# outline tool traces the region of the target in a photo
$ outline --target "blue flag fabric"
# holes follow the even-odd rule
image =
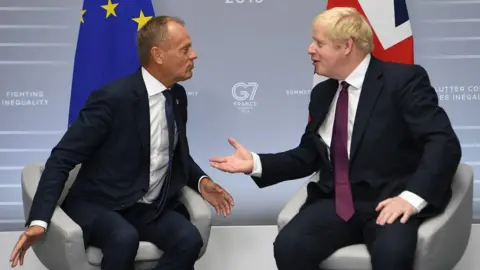
[[[136,32],[155,14],[151,0],[84,0],[81,18],[74,64],[69,113],[69,126],[75,121],[87,98],[92,91],[108,84],[114,80],[134,72],[140,65],[138,59],[136,47]]]

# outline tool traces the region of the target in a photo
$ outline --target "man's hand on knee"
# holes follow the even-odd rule
[[[376,221],[378,225],[392,224],[394,222],[400,217],[401,217],[400,223],[406,223],[411,216],[417,213],[417,209],[411,204],[406,200],[398,196],[396,197],[390,198],[380,202],[376,208],[376,212],[380,212],[378,216]]]

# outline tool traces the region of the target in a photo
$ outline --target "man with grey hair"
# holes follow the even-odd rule
[[[461,157],[460,144],[446,113],[438,104],[438,98],[430,83],[427,73],[421,66],[382,62],[372,56],[373,44],[373,33],[365,18],[353,8],[332,8],[315,17],[312,26],[313,41],[308,48],[316,73],[329,78],[312,89],[309,107],[310,120],[298,147],[288,151],[272,154],[256,154],[250,152],[232,138],[228,139],[236,151],[232,156],[210,158],[212,166],[226,172],[249,174],[260,188],[267,187],[284,181],[306,177],[318,171],[321,181],[308,183],[308,197],[298,214],[279,232],[274,244],[274,255],[279,270],[316,270],[323,261],[340,248],[359,243],[365,243],[371,256],[372,269],[377,270],[413,270],[418,228],[423,219],[442,213],[451,196],[451,184]]]
[[[203,244],[202,238],[194,225],[190,222],[185,208],[177,199],[179,192],[186,185],[198,191],[206,201],[216,208],[217,214],[229,215],[233,204],[232,196],[208,177],[190,156],[186,133],[187,111],[187,97],[185,89],[177,83],[191,78],[195,60],[197,56],[188,33],[180,19],[166,16],[154,17],[139,30],[137,40],[138,54],[142,67],[133,73],[93,92],[78,117],[55,147],[45,165],[27,222],[28,228],[20,237],[10,257],[13,267],[22,264],[26,250],[40,239],[45,232],[70,171],[78,164],[82,164],[78,176],[62,206],[66,214],[82,228],[85,247],[92,245],[101,249],[103,254],[101,270],[134,270],[134,261],[140,241],[151,242],[164,252],[155,269],[162,270],[192,270]]]

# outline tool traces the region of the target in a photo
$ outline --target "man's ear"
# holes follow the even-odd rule
[[[347,40],[345,44],[344,53],[346,55],[350,54],[352,52],[354,44],[353,39],[352,40],[351,38]]]
[[[156,46],[153,46],[150,51],[152,58],[157,64],[161,64],[163,63],[164,55],[164,51],[160,48]]]

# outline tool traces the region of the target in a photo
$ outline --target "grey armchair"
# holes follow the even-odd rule
[[[451,200],[444,213],[425,221],[419,229],[417,248],[414,268],[418,270],[452,270],[462,257],[467,246],[470,237],[472,218],[473,182],[473,171],[467,164],[460,164],[454,177],[452,187],[453,195]],[[319,267],[330,270],[371,270],[370,257],[365,245],[360,244],[346,247],[339,250],[326,259]],[[291,199],[281,211],[278,218],[278,227],[280,231],[298,212],[306,198],[306,185],[297,191]],[[314,174],[309,181],[319,181],[319,174]]]
[[[83,236],[81,228],[69,218],[61,208],[57,206],[52,217],[47,233],[39,243],[33,246],[34,252],[44,266],[51,270],[100,270],[100,264],[102,257],[100,249],[93,247],[84,248]],[[191,217],[191,221],[199,231],[203,239],[204,245],[199,256],[199,259],[205,253],[208,243],[210,234],[212,214],[210,208],[200,195],[189,187],[185,187],[182,191],[181,201],[184,203]],[[21,176],[21,180],[24,210],[25,219],[27,219],[31,208],[32,201],[38,185],[40,177],[44,168],[44,163],[34,163],[26,166],[23,170]],[[162,256],[163,252],[149,242],[141,242],[136,257],[135,269],[150,269],[154,267],[158,259]],[[71,171],[63,192],[59,200],[58,205],[62,203],[76,177],[81,165],[78,165]]]

